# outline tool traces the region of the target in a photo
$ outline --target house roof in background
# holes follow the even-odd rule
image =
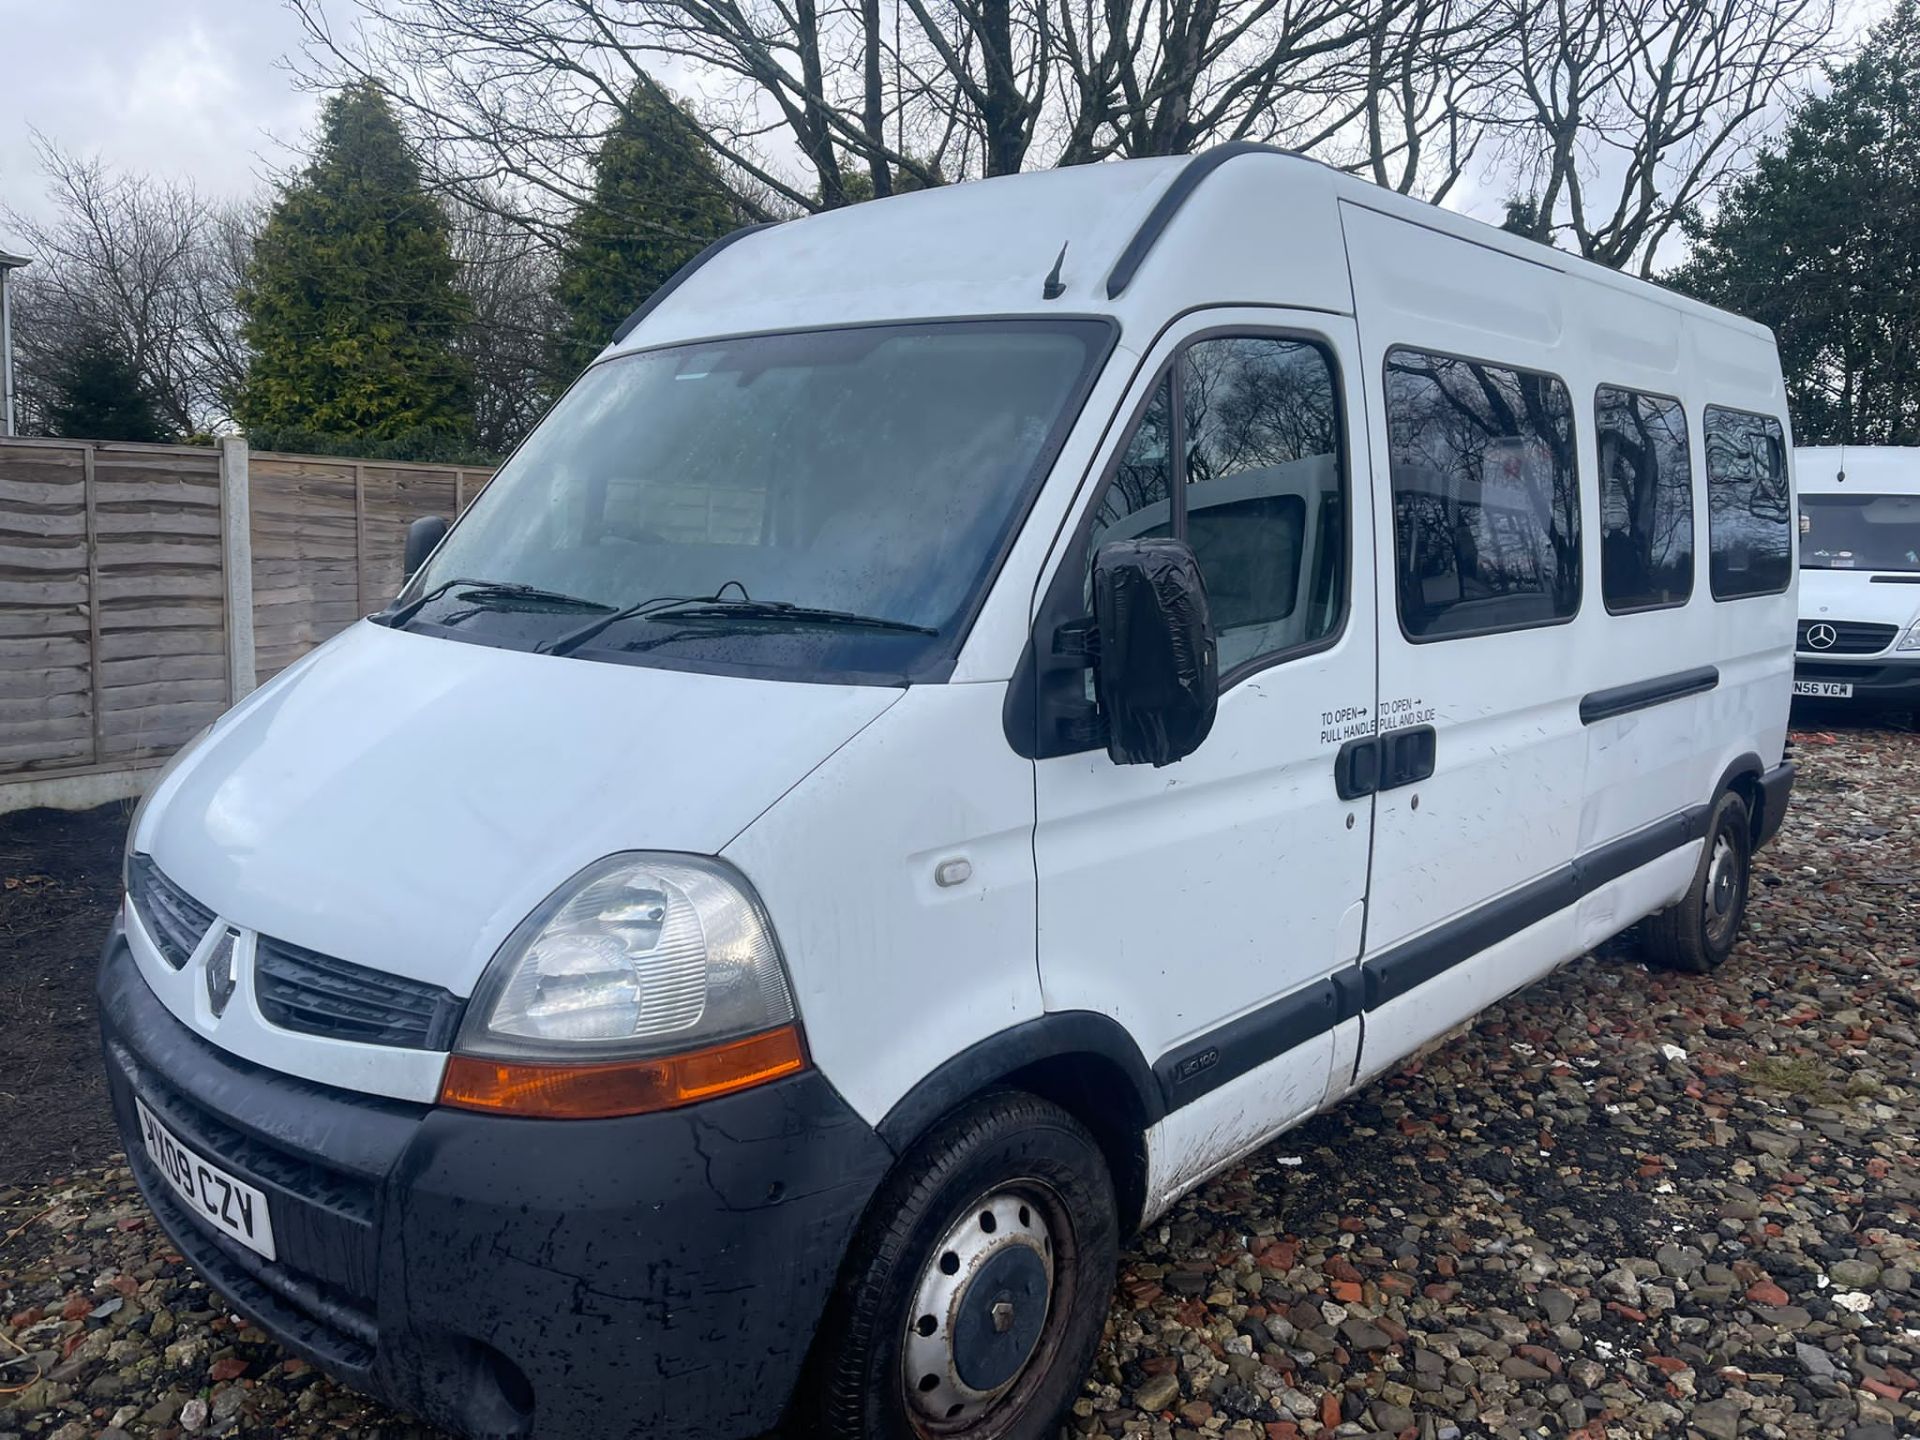
[[[31,263],[30,257],[13,253],[0,241],[0,269],[7,269],[23,267]]]

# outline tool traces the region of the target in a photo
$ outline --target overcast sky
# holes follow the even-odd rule
[[[297,88],[280,60],[300,43],[299,22],[276,0],[0,0],[0,199],[25,213],[43,211],[42,186],[32,141],[35,129],[77,152],[97,152],[112,166],[189,178],[208,195],[238,195],[285,166],[313,119],[315,99]]]

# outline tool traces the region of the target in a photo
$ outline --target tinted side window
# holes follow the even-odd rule
[[[1792,507],[1787,474],[1783,426],[1774,418],[1710,406],[1705,411],[1706,466],[1708,483],[1711,592],[1719,600],[1785,591],[1792,577]]]
[[[1386,397],[1400,615],[1405,632],[1417,641],[1554,623],[1575,614],[1580,600],[1579,508],[1570,396],[1557,377],[1398,348],[1386,356]]]
[[[1688,599],[1693,585],[1693,522],[1689,440],[1684,410],[1679,401],[1605,386],[1595,394],[1599,464],[1603,600],[1610,613],[1680,605]]]
[[[1340,424],[1333,369],[1326,353],[1313,343],[1266,337],[1204,339],[1188,347],[1179,365],[1184,444],[1184,534],[1199,559],[1219,637],[1219,662],[1222,675],[1264,656],[1326,638],[1338,625],[1346,587]]]

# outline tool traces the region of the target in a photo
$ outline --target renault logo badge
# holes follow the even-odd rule
[[[216,1019],[222,1016],[236,988],[235,951],[238,935],[232,928],[226,928],[208,954],[205,969],[205,985],[212,1012]]]
[[[1824,650],[1829,649],[1837,642],[1838,636],[1837,631],[1831,623],[1819,622],[1808,628],[1807,643],[1810,649]]]

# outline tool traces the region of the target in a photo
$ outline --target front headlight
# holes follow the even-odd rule
[[[1920,616],[1917,616],[1898,643],[1896,649],[1900,651],[1913,651],[1920,650]]]
[[[442,1102],[469,1108],[562,1116],[626,1114],[686,1103],[791,1073],[804,1065],[792,998],[770,922],[744,878],[722,861],[687,855],[624,853],[597,862],[567,882],[515,929],[487,969],[469,1004],[442,1087]]]

